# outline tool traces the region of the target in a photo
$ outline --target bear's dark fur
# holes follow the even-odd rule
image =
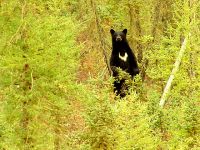
[[[126,38],[127,30],[127,29],[122,30],[124,31],[115,32],[112,28],[110,31],[112,38],[112,52],[110,60],[110,63],[111,69],[113,73],[113,77],[115,78],[114,85],[114,92],[122,98],[126,96],[126,90],[128,90],[128,86],[126,83],[126,77],[120,77],[120,72],[119,70],[125,71],[129,76],[132,80],[138,73],[139,75],[139,70],[135,55],[134,54],[131,49]]]

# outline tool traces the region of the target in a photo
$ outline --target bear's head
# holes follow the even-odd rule
[[[122,42],[126,41],[126,39],[127,29],[125,29],[122,31],[117,32],[112,29],[110,31],[112,37],[112,41],[115,42]]]

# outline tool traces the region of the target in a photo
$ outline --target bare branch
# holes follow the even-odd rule
[[[25,1],[22,6],[21,9],[21,23],[14,34],[13,34],[6,44],[5,47],[12,44],[13,41],[19,32],[20,32],[24,25],[24,21],[25,11],[26,5],[26,1]]]

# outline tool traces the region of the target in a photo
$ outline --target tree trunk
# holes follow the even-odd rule
[[[95,1],[91,0],[91,4],[94,12],[95,18],[97,29],[98,34],[100,43],[100,46],[102,50],[104,58],[109,74],[112,75],[112,71],[110,67],[109,62],[108,56],[106,52],[106,48],[104,38],[102,35],[102,31],[103,31],[101,26],[100,23],[100,22],[96,8],[96,4]]]
[[[159,104],[161,108],[163,108],[166,100],[167,98],[167,94],[169,93],[171,86],[172,83],[176,73],[178,71],[181,61],[183,55],[186,48],[186,46],[188,38],[185,38],[183,41],[181,48],[179,52],[178,56],[174,65],[174,67],[168,80],[163,92],[161,99]]]

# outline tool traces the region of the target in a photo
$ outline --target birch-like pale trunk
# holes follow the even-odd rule
[[[175,75],[179,68],[181,61],[183,55],[186,48],[186,46],[188,38],[186,36],[186,39],[185,37],[181,46],[181,48],[179,52],[178,56],[174,65],[174,67],[169,78],[165,87],[163,93],[161,97],[161,99],[159,104],[161,108],[163,108],[166,100],[167,99],[167,95],[170,91],[171,85],[175,76]]]

